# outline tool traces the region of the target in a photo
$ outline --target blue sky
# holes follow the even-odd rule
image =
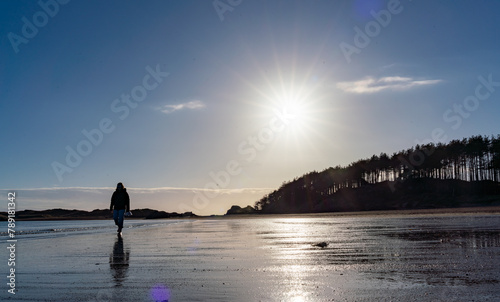
[[[500,42],[497,38],[500,26],[496,20],[500,4],[493,1],[254,1],[68,1],[0,1],[0,115],[1,163],[0,186],[2,193],[17,190],[19,208],[42,209],[57,207],[83,209],[106,208],[115,183],[121,181],[129,188],[133,208],[149,207],[169,211],[191,210],[200,214],[222,214],[233,204],[252,204],[266,193],[287,181],[311,171],[349,163],[382,152],[391,153],[425,141],[443,142],[476,134],[489,135],[498,134],[498,115],[500,111]],[[80,157],[67,159],[70,148]],[[94,143],[81,132],[94,133]]]

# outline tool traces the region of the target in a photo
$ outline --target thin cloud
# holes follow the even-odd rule
[[[165,105],[157,109],[166,114],[174,113],[173,112],[185,109],[190,109],[192,110],[204,108],[207,106],[201,101],[195,100],[197,101],[192,101],[184,103],[176,104]]]
[[[384,77],[377,79],[372,77],[368,77],[361,80],[348,82],[338,82],[336,87],[346,92],[361,94],[375,93],[386,90],[407,90],[416,87],[420,86],[433,85],[443,81],[439,79],[433,80],[417,80],[410,77],[404,77],[395,76],[391,77]]]
[[[188,187],[157,187],[151,188],[127,187],[132,203],[132,208],[149,208],[174,212],[184,211],[189,207],[193,207],[193,200],[196,195],[206,196],[209,202],[205,207],[191,209],[197,214],[205,215],[224,212],[234,204],[244,206],[252,204],[263,196],[271,192],[274,188],[210,188]],[[57,208],[87,210],[109,208],[110,198],[116,187],[52,187],[50,188],[34,188],[0,189],[0,194],[5,197],[8,192],[16,191],[17,210],[43,210]]]
[[[189,192],[194,193],[201,192],[205,192],[222,194],[226,195],[239,194],[245,193],[246,194],[266,194],[273,190],[273,188],[239,188],[233,189],[217,188],[200,188],[192,187],[194,188],[172,187],[159,187],[155,188],[126,188],[130,191],[135,193],[144,194],[171,193],[170,194]]]
[[[385,65],[380,68],[382,70],[392,69],[392,68],[396,66],[396,64],[394,63],[386,65]]]
[[[43,187],[39,188],[29,188],[7,189],[0,189],[0,194],[14,191],[17,192],[21,191],[24,192],[32,192],[36,193],[45,192],[106,192],[108,193],[114,191],[117,187]],[[216,189],[194,187],[154,187],[150,188],[132,187],[125,187],[130,191],[145,193],[158,192],[182,192],[189,191],[187,192],[198,191],[212,191]],[[266,192],[275,188],[260,188],[244,188],[224,189],[226,188],[217,189],[216,190],[227,193],[256,192]]]

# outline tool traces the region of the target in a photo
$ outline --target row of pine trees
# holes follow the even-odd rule
[[[394,153],[391,157],[384,153],[354,162],[345,167],[338,166],[319,172],[315,171],[311,172],[284,184],[277,190],[265,196],[254,205],[257,210],[264,210],[271,205],[288,202],[292,200],[304,202],[312,198],[326,198],[343,188],[358,188],[365,185],[388,181],[395,182],[402,182],[408,179],[423,178],[444,179],[451,179],[467,181],[478,181],[489,180],[500,183],[500,135],[491,137],[483,136],[474,136],[460,140],[453,140],[446,144],[441,143],[435,144],[418,145],[413,148]]]

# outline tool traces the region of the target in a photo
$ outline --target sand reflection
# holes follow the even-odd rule
[[[124,245],[122,237],[118,237],[115,241],[113,248],[112,254],[110,254],[109,261],[110,265],[111,273],[114,279],[115,285],[117,287],[121,287],[123,282],[126,278],[129,265],[129,260],[130,252],[128,249],[124,250]]]
[[[278,281],[281,292],[277,292],[273,298],[296,302],[309,301],[314,293],[315,289],[310,282],[312,276],[314,275],[317,268],[313,263],[317,261],[315,259],[315,254],[319,250],[311,245],[316,242],[316,238],[313,234],[314,230],[311,229],[310,220],[299,218],[276,219],[269,229],[272,230],[261,234],[264,239],[269,242],[274,260],[278,265],[273,266],[271,270]]]
[[[308,294],[308,290],[303,286],[306,282],[308,272],[306,266],[302,265],[289,265],[283,267],[282,271],[284,279],[284,281],[288,280],[288,285],[284,294],[288,301],[292,301],[296,302],[305,301]]]

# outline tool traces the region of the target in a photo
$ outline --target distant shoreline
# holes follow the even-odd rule
[[[38,210],[39,211],[31,210],[23,210],[15,212],[15,221],[53,221],[76,220],[112,220],[112,212],[108,209],[97,209],[90,211],[71,209],[72,210],[57,208],[56,209]],[[174,212],[172,213],[145,208],[146,209],[136,209],[132,210],[133,214],[131,217],[127,217],[127,219],[132,219],[136,220],[145,219],[157,219],[170,218],[183,219],[198,216],[191,212],[179,213]],[[0,212],[0,221],[7,221],[7,212]]]
[[[418,209],[386,210],[363,211],[341,212],[308,213],[297,213],[275,214],[236,214],[220,216],[215,216],[215,218],[225,217],[226,218],[248,218],[261,217],[265,218],[270,217],[349,217],[372,216],[384,216],[388,217],[395,216],[393,217],[402,216],[442,216],[475,215],[481,215],[485,214],[492,215],[500,215],[500,206],[486,206],[482,207],[472,207],[450,208]],[[206,218],[206,216],[201,216],[200,218]]]

